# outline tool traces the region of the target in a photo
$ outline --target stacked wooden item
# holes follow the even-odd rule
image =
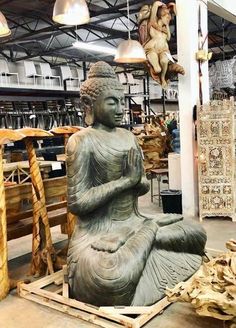
[[[38,276],[47,273],[53,274],[54,270],[60,268],[63,262],[58,256],[53,246],[50,227],[59,224],[66,224],[69,239],[74,229],[75,217],[68,212],[66,196],[67,190],[66,176],[62,177],[43,180],[41,174],[39,165],[34,147],[33,141],[38,140],[60,134],[64,135],[65,145],[69,136],[79,130],[81,127],[66,127],[66,126],[51,132],[36,128],[27,128],[16,130],[0,129],[0,211],[0,300],[7,296],[9,290],[12,285],[8,276],[7,255],[7,241],[16,238],[32,233],[32,251],[31,274]],[[18,140],[24,140],[28,155],[31,183],[17,184],[6,188],[4,184],[3,167],[3,157],[4,145]],[[22,203],[26,200],[31,202],[33,207],[29,209],[21,208]]]
[[[145,123],[143,127],[134,127],[132,131],[136,137],[139,144],[142,149],[144,156],[144,167],[147,172],[153,169],[160,168],[161,164],[160,159],[167,156],[167,155],[171,150],[171,136],[168,131],[167,127],[161,121],[159,117],[155,116],[151,118],[151,123]]]
[[[185,282],[181,282],[172,290],[168,289],[167,292],[169,302],[174,302],[178,301],[191,303],[199,315],[211,317],[228,322],[228,326],[232,328],[236,328],[236,240],[231,239],[226,243],[226,247],[230,250],[226,253],[223,253],[215,258],[211,259],[208,263],[203,264],[197,273],[192,278]]]

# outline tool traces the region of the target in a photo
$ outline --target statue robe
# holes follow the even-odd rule
[[[130,188],[127,179],[123,174],[125,158],[132,147],[138,150],[141,157],[141,151],[133,134],[125,129],[116,128],[113,132],[94,128],[88,128],[74,134],[69,140],[67,150],[68,200],[69,211],[78,216],[78,221],[70,242],[68,253],[68,265],[70,290],[71,296],[81,301],[99,306],[112,305],[137,305],[144,306],[149,305],[163,298],[166,286],[173,287],[179,282],[188,279],[201,265],[206,239],[205,231],[199,226],[192,223],[182,221],[181,217],[171,214],[143,215],[139,213],[137,206],[138,196],[147,190],[147,183],[144,173],[140,183]]]

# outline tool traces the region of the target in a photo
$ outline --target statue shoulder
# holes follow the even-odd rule
[[[123,136],[127,138],[127,137],[132,138],[134,138],[135,137],[133,133],[130,131],[124,128],[117,128],[117,130],[122,137],[123,134]]]
[[[133,141],[136,145],[137,141],[137,140],[134,134],[130,131],[124,128],[118,128],[119,133],[121,138],[125,138],[129,140],[132,140],[132,143]]]
[[[85,128],[73,134],[69,139],[67,144],[66,149],[67,156],[69,156],[73,155],[80,150],[81,150],[85,147],[88,142],[89,136],[91,133],[91,128]]]

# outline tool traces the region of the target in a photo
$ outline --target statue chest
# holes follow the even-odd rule
[[[109,134],[111,135],[102,134],[102,137],[99,133],[93,141],[93,146],[90,153],[90,167],[93,172],[99,174],[99,180],[105,182],[115,179],[117,179],[121,177],[123,170],[125,156],[127,156],[129,151],[132,147],[137,149],[134,137],[128,134],[125,139],[122,133],[115,135]],[[98,179],[93,175],[96,180]]]

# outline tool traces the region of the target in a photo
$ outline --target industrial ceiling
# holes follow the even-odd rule
[[[83,61],[87,66],[92,62],[99,60],[104,60],[114,65],[113,56],[76,49],[71,44],[77,40],[88,42],[95,42],[101,45],[107,45],[111,47],[116,47],[122,40],[127,39],[127,4],[126,0],[93,0],[87,1],[91,18],[91,23],[75,27],[55,24],[52,20],[53,7],[55,0],[0,0],[0,8],[7,20],[12,33],[10,37],[1,38],[0,43],[0,56],[5,57],[8,61],[17,62],[28,59],[47,62],[54,66],[66,64],[82,66]],[[228,58],[236,55],[236,25],[221,18],[209,12],[208,16],[209,32],[208,36],[209,46],[213,53],[213,60]],[[137,15],[142,5],[154,2],[147,0],[130,0],[130,17],[131,37],[138,40]],[[176,54],[176,34],[175,21],[172,22],[172,38],[170,44],[170,48],[172,55]],[[132,65],[133,69],[138,65]]]

